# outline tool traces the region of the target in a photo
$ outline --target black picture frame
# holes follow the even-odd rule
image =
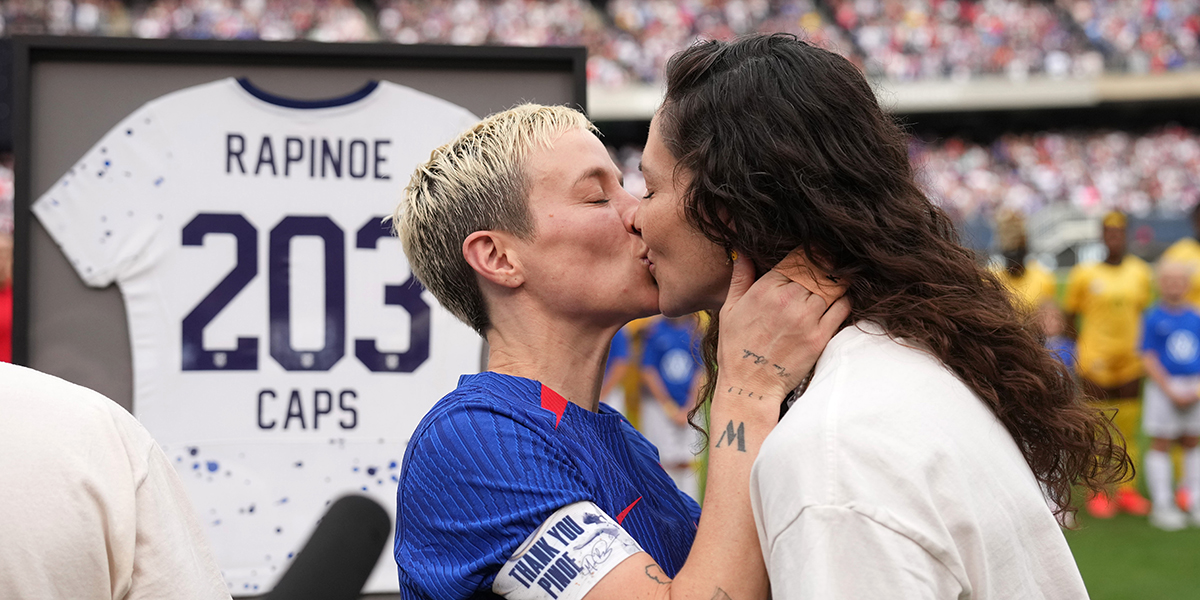
[[[32,72],[37,65],[50,62],[135,63],[165,65],[186,65],[209,64],[252,66],[377,67],[448,70],[479,69],[568,72],[572,78],[573,105],[587,114],[586,47],[540,47],[409,45],[377,43],[348,43],[183,40],[177,39],[153,40],[122,38],[82,38],[39,36],[13,36],[12,42],[14,97],[13,117],[14,185],[13,363],[29,366],[30,324],[30,246],[31,206],[35,192],[31,187],[30,158],[31,154]]]

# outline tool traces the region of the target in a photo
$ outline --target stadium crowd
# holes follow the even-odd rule
[[[609,86],[657,82],[667,57],[697,39],[727,39],[750,32],[781,31],[796,33],[851,58],[873,77],[907,81],[1003,76],[1019,81],[1035,73],[1057,78],[1097,76],[1106,69],[1138,73],[1200,68],[1200,6],[1189,0],[1059,0],[1055,3],[1026,0],[616,0],[594,3],[583,0],[375,0],[367,12],[350,0],[156,0],[146,3],[124,3],[117,0],[6,0],[0,3],[2,33],[236,39],[344,41],[388,41],[404,43],[535,45],[586,45],[590,50],[589,77],[593,84]]]
[[[1200,202],[1200,133],[1173,125],[1142,134],[1119,131],[1060,132],[1051,131],[1028,134],[1006,134],[987,147],[955,138],[938,143],[913,142],[910,156],[924,172],[929,192],[958,217],[965,220],[979,215],[990,219],[1001,206],[1030,214],[1053,202],[1065,202],[1092,216],[1114,209],[1141,217],[1181,215]]]
[[[494,44],[529,46],[582,45],[589,47],[589,80],[594,84],[615,87],[637,82],[656,82],[668,57],[697,39],[723,39],[758,31],[785,31],[801,34],[824,46],[849,51],[853,45],[834,24],[824,19],[811,0],[785,0],[777,3],[764,0],[694,0],[682,3],[665,0],[611,0],[604,11],[583,0],[435,0],[423,3],[410,0],[380,0],[378,7],[379,30],[382,38],[401,43]]]
[[[1053,203],[1066,203],[1093,217],[1115,209],[1138,217],[1182,215],[1200,203],[1200,132],[1173,125],[1141,134],[1122,131],[1046,131],[1029,134],[1006,134],[987,146],[956,137],[932,142],[913,139],[909,153],[931,197],[960,222],[983,219],[990,222],[1002,209],[1031,214]],[[644,187],[638,168],[640,148],[624,147],[613,151],[618,165],[623,168],[627,189],[638,194]]]
[[[1059,5],[1065,8],[1095,46],[1113,57],[1114,67],[1136,73],[1158,72],[1197,67],[1200,63],[1200,47],[1197,42],[1200,31],[1200,5],[1191,0],[1155,0],[1148,2],[1141,0],[1057,0]]]
[[[868,56],[868,74],[896,81],[951,78],[964,79],[983,74],[1005,74],[1012,79],[1023,79],[1032,73],[1045,73],[1055,78],[1098,75],[1103,69],[1103,57],[1067,28],[1050,5],[1020,0],[984,0],[977,2],[942,0],[903,2],[899,0],[830,0],[836,12],[837,22],[853,34],[859,46]]]
[[[376,39],[375,29],[365,14],[350,0],[157,0],[147,3],[124,3],[117,0],[6,0],[0,4],[2,34],[92,35],[99,36],[131,36],[143,38],[226,39],[254,39],[281,41],[304,39],[328,42],[370,41]]]

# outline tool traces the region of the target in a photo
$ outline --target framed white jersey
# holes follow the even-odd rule
[[[385,216],[391,214],[415,165],[478,119],[468,111],[439,98],[388,82],[372,83],[343,98],[313,102],[274,97],[243,79],[225,79],[172,93],[147,103],[111,130],[32,206],[35,213],[88,286],[119,285],[126,304],[134,364],[134,413],[175,462],[233,594],[262,594],[283,572],[329,504],[345,493],[367,494],[394,513],[396,481],[405,444],[421,417],[465,373],[478,371],[481,346],[478,336],[437,304],[411,274]],[[386,551],[367,589],[395,589],[395,567]]]

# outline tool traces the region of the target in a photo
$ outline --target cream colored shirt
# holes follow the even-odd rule
[[[811,384],[767,438],[752,471],[750,497],[775,600],[854,600],[866,598],[941,599],[1083,599],[1088,595],[1068,545],[1016,443],[992,412],[935,357],[890,340],[872,325],[863,324],[837,333],[819,360]]]
[[[114,600],[118,599],[227,600],[231,598],[172,465],[143,427],[124,409],[98,393],[36,371],[0,363],[0,597],[9,600]]]

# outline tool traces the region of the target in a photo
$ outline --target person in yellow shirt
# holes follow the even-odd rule
[[[1192,272],[1189,289],[1185,297],[1185,301],[1200,308],[1200,240],[1200,204],[1191,211],[1191,222],[1193,226],[1194,236],[1180,239],[1171,245],[1162,255],[1162,261],[1184,264],[1190,268]]]
[[[1020,212],[1008,210],[998,213],[996,225],[997,244],[1004,260],[1003,267],[995,272],[998,277],[1025,305],[1026,310],[1035,311],[1044,304],[1055,300],[1057,285],[1054,275],[1039,263],[1035,261],[1026,262],[1028,247],[1026,229],[1024,216]]]
[[[1068,279],[1064,308],[1068,314],[1067,324],[1078,323],[1078,355],[1077,372],[1085,389],[1101,402],[1117,410],[1115,423],[1125,437],[1128,452],[1138,465],[1136,436],[1140,413],[1139,396],[1144,367],[1138,350],[1142,317],[1151,300],[1152,270],[1142,259],[1126,254],[1127,217],[1120,212],[1110,212],[1103,219],[1103,241],[1108,252],[1104,262],[1078,265],[1071,270]],[[1121,485],[1114,499],[1098,494],[1085,505],[1093,516],[1104,518],[1113,516],[1117,510],[1143,516],[1149,513],[1150,502],[1138,492],[1133,480]]]

